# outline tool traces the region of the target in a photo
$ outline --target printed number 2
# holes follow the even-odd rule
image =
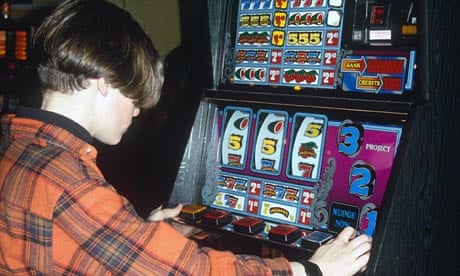
[[[373,167],[368,164],[357,163],[352,166],[350,173],[350,186],[349,190],[350,194],[353,194],[359,197],[360,199],[365,200],[372,196],[375,186],[375,171]]]

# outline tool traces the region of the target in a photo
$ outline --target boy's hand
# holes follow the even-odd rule
[[[149,221],[160,221],[167,220],[176,230],[184,235],[184,236],[189,237],[201,231],[201,229],[185,223],[178,217],[183,207],[183,204],[179,204],[173,208],[168,208],[162,209],[162,205],[152,211],[147,219]]]
[[[167,208],[163,209],[162,206],[159,207],[151,211],[150,216],[146,219],[149,221],[159,221],[176,218],[179,216],[180,212],[182,209],[182,204],[178,204],[175,208]]]
[[[370,252],[372,245],[372,238],[366,235],[361,235],[356,238],[356,230],[351,227],[346,227],[337,237],[318,248],[309,261],[310,261],[318,265],[324,276],[349,276],[365,270],[370,257]]]

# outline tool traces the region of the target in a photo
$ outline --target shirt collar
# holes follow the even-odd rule
[[[27,107],[21,106],[17,108],[15,113],[19,117],[39,120],[56,126],[64,129],[68,131],[77,137],[89,144],[93,143],[92,142],[92,138],[90,134],[87,130],[77,123],[70,119],[66,117],[56,113],[44,110]]]

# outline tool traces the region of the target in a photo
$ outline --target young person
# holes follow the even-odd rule
[[[91,144],[93,138],[110,145],[117,144],[141,109],[152,108],[158,100],[163,80],[161,61],[151,41],[129,13],[104,0],[69,0],[61,3],[37,30],[34,42],[43,97],[41,109],[19,108],[16,113],[2,117],[2,136],[0,142],[0,275],[307,275],[351,275],[366,268],[370,252],[371,238],[364,235],[355,237],[355,229],[346,228],[332,241],[318,249],[310,259],[302,262],[290,262],[283,258],[263,259],[257,256],[237,255],[230,252],[201,248],[164,220],[178,216],[182,206],[157,211],[147,221],[138,216],[128,201],[117,193],[105,179],[95,162],[97,151]]]

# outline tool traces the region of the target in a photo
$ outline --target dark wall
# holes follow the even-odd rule
[[[428,28],[430,93],[428,102],[418,108],[411,123],[412,129],[405,150],[407,155],[401,160],[401,172],[396,178],[397,184],[388,212],[387,222],[376,236],[369,275],[460,275],[459,257],[460,259],[459,225],[460,213],[459,184],[460,163],[458,159],[460,151],[460,115],[458,111],[460,106],[459,88],[460,84],[458,49],[458,1],[428,0]]]

